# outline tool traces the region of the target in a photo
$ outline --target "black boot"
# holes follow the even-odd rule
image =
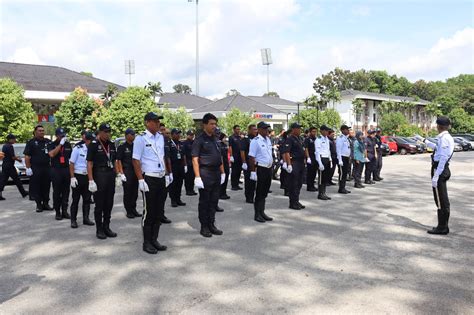
[[[71,207],[71,228],[76,228],[78,227],[77,220],[77,215],[78,209],[76,208]]]
[[[93,226],[95,225],[89,218],[90,207],[85,207],[87,208],[83,208],[83,223],[84,225]]]
[[[48,202],[43,202],[42,207],[43,210],[48,211],[53,211],[54,209],[50,206],[49,206]]]
[[[58,220],[62,220],[63,218],[61,214],[61,211],[58,209],[54,210],[56,211],[55,219]]]
[[[319,185],[318,193],[318,197],[317,198],[321,200],[329,200],[325,193],[326,187],[325,185]]]
[[[265,223],[266,221],[261,214],[260,210],[255,209],[254,220],[261,223]]]
[[[130,212],[136,217],[142,217],[142,214],[138,213],[136,209],[134,209]]]
[[[7,200],[2,196],[2,192],[0,192],[0,201]]]
[[[216,212],[224,212],[224,209],[220,207],[217,205],[216,210]]]
[[[166,216],[163,216],[160,221],[160,222],[164,224],[168,224],[172,223],[171,219],[170,221]]]
[[[262,210],[261,213],[261,217],[265,219],[267,221],[272,221],[273,219],[273,218],[266,215],[264,210]]]
[[[360,183],[355,183],[354,187],[357,188],[365,188],[365,186],[364,186]]]
[[[186,206],[186,202],[185,204],[182,200],[178,199],[177,201],[177,205],[180,206]]]
[[[40,213],[43,212],[43,205],[40,203],[42,202],[36,201],[36,212]]]
[[[442,210],[438,209],[437,213],[438,215],[438,226],[431,229],[426,232],[430,234],[441,235],[446,235],[450,232],[449,231],[447,224],[447,217],[446,213]]]
[[[218,229],[215,225],[215,223],[212,223],[209,227],[209,231],[214,235],[222,235],[223,233],[223,231]]]
[[[22,197],[24,198],[29,195],[29,192],[23,189],[21,193]],[[0,194],[1,196],[1,192]]]
[[[150,254],[157,254],[158,252],[158,250],[153,245],[151,241],[152,239],[152,233],[153,231],[152,226],[144,226],[143,229],[143,236],[144,240],[143,245],[143,251],[144,251]]]
[[[71,218],[67,210],[67,207],[66,209],[62,209],[62,218],[66,219],[70,219]]]
[[[134,219],[136,217],[131,211],[127,210],[126,211],[126,217],[130,219]]]
[[[104,221],[103,228],[104,232],[107,237],[109,237],[113,238],[117,237],[117,233],[114,232],[110,229],[109,224],[111,224],[107,222],[106,224]]]
[[[152,233],[151,244],[159,251],[165,251],[167,248],[167,246],[162,245],[158,242],[158,238],[159,234],[160,226],[159,224],[154,224],[152,228]]]
[[[104,232],[101,214],[95,214],[96,233],[96,237],[99,239],[106,239],[107,237]]]
[[[212,237],[212,234],[208,226],[204,225],[201,225],[201,227],[200,234],[205,237]]]

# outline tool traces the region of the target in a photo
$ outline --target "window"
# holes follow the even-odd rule
[[[373,113],[373,120],[375,123],[376,119],[376,113]]]

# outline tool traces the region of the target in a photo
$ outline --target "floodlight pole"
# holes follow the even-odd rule
[[[267,64],[267,95],[268,95],[270,91],[269,88],[269,64]]]
[[[198,4],[199,0],[195,0],[196,2],[196,95],[199,96],[199,32],[198,23],[199,25],[198,18]]]

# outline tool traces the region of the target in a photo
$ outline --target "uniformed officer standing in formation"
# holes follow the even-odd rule
[[[2,195],[4,188],[7,183],[9,178],[11,178],[18,189],[23,198],[28,196],[28,192],[24,188],[19,178],[17,170],[15,166],[15,161],[21,162],[22,161],[20,157],[16,156],[13,145],[16,143],[16,137],[12,134],[7,134],[7,142],[3,145],[2,149],[3,155],[3,159],[2,170],[0,178],[0,201],[5,199]]]
[[[365,164],[365,184],[375,184],[375,181],[372,180],[372,178],[375,178],[374,173],[375,175],[377,157],[376,144],[374,138],[375,131],[373,130],[368,130],[367,132],[368,136],[365,139],[365,144],[367,161]]]
[[[181,192],[185,175],[189,171],[187,168],[186,158],[183,145],[180,139],[181,134],[181,130],[174,128],[171,131],[171,138],[169,141],[169,157],[171,162],[171,166],[173,177],[173,181],[169,187],[169,193],[172,207],[185,206],[186,204],[181,199]]]
[[[241,130],[240,126],[236,125],[233,128],[233,134],[229,138],[229,147],[231,167],[231,189],[234,191],[238,190],[242,190],[239,184],[240,182],[240,178],[242,169],[242,165],[243,161],[242,160],[240,150],[241,152]]]
[[[306,153],[307,163],[307,174],[306,179],[307,191],[314,192],[319,190],[315,186],[315,182],[317,170],[317,163],[315,159],[315,143],[317,130],[314,126],[309,128],[309,133],[308,137],[304,141],[304,145]]]
[[[432,155],[431,175],[432,187],[435,203],[438,209],[437,211],[438,225],[430,230],[426,231],[430,234],[447,235],[449,232],[450,202],[448,197],[447,182],[451,178],[451,173],[449,167],[449,163],[454,151],[454,142],[453,138],[449,133],[449,129],[451,124],[449,118],[444,116],[441,116],[436,120],[438,132],[437,140],[436,144],[425,139],[425,143],[431,148],[435,150]]]
[[[337,165],[337,154],[335,137],[335,133],[333,129],[329,129],[328,134],[329,143],[330,147],[331,159],[331,163],[329,176],[329,180],[327,184],[329,186],[335,185],[336,184],[332,181]]]
[[[346,125],[342,125],[340,129],[342,134],[337,138],[336,143],[337,159],[338,163],[339,183],[339,188],[338,192],[342,194],[350,193],[350,191],[346,189],[346,183],[348,175],[350,168],[351,160],[350,162],[351,152],[351,145],[349,139],[349,131],[350,127]]]
[[[220,190],[220,195],[219,199],[226,200],[230,199],[230,196],[227,195],[227,190],[228,180],[230,173],[230,168],[228,155],[229,149],[228,145],[226,144],[224,140],[226,136],[219,128],[216,128],[216,137],[218,138],[218,142],[221,152],[225,174],[225,179],[224,183],[222,183]],[[218,205],[218,208],[216,211],[218,211],[218,213],[221,209]]]
[[[257,135],[257,128],[254,124],[248,125],[248,132],[246,137],[241,140],[240,145],[240,152],[242,164],[242,168],[244,172],[244,192],[247,203],[254,203],[254,201],[256,182],[250,179],[250,171],[248,167],[249,159],[248,152],[249,154],[250,143]]]
[[[135,139],[133,153],[133,162],[135,173],[139,181],[139,189],[144,193],[144,211],[142,221],[143,236],[144,240],[143,245],[143,250],[150,254],[157,254],[158,251],[162,251],[168,248],[158,242],[161,221],[164,216],[164,210],[167,192],[167,186],[172,182],[171,170],[166,162],[169,153],[165,146],[165,140],[163,135],[158,132],[160,129],[160,119],[164,118],[153,112],[148,112],[145,116],[146,131]]]
[[[67,138],[65,130],[62,128],[57,128],[55,134],[56,136],[56,140],[48,144],[48,149],[51,160],[51,174],[53,189],[53,207],[56,213],[55,220],[70,219],[70,217],[67,211],[70,191],[70,183],[69,160],[72,152],[72,148]]]
[[[187,167],[187,171],[185,175],[185,185],[186,195],[189,196],[193,196],[198,194],[194,191],[194,179],[195,177],[192,164],[192,147],[194,140],[195,135],[193,130],[188,130],[186,134],[187,134],[187,138],[186,139],[183,143],[183,147],[186,158]]]
[[[320,128],[320,136],[316,139],[315,144],[315,157],[318,164],[318,199],[323,200],[330,200],[331,198],[326,195],[326,187],[330,180],[329,176],[331,171],[330,167],[332,160],[330,149],[330,145],[329,140],[327,136],[330,129],[327,126],[323,125]]]
[[[82,197],[83,223],[84,225],[93,226],[94,224],[89,218],[91,193],[88,188],[87,163],[87,153],[88,147],[95,136],[90,132],[82,132],[82,141],[78,142],[74,147],[69,161],[70,183],[72,190],[72,201],[70,209],[71,211],[71,228],[78,228],[77,219],[78,207],[80,198]]]
[[[354,147],[353,154],[354,166],[354,188],[362,188],[366,187],[362,184],[362,174],[364,167],[365,162],[366,164],[366,152],[364,140],[362,131],[358,131],[355,135],[355,139],[353,143]]]
[[[381,181],[384,179],[380,176],[383,163],[383,152],[381,134],[381,129],[377,127],[374,139],[376,143],[377,158],[376,161],[374,176],[374,181]]]
[[[301,133],[301,125],[297,123],[294,123],[290,126],[291,132],[284,144],[283,148],[281,148],[286,165],[284,164],[286,172],[288,173],[287,184],[289,196],[289,208],[296,210],[304,209],[306,207],[299,202],[300,189],[301,190],[305,168],[305,152],[302,141],[300,137]]]
[[[258,132],[258,136],[251,141],[248,156],[249,154],[249,160],[250,180],[256,182],[256,191],[254,205],[254,220],[263,223],[267,221],[272,221],[273,219],[265,214],[265,200],[270,189],[272,178],[273,155],[272,152],[272,143],[269,137],[269,125],[262,121],[257,124]]]
[[[96,237],[100,239],[105,239],[108,237],[115,237],[118,235],[110,229],[111,213],[113,207],[115,190],[116,166],[116,149],[114,143],[110,141],[111,132],[111,128],[108,123],[104,123],[99,126],[99,132],[95,140],[89,145],[87,155],[88,167],[89,191],[94,194],[95,206],[94,214],[96,226]]]
[[[136,217],[141,217],[142,215],[137,212],[138,184],[138,179],[135,174],[133,166],[132,158],[134,142],[136,134],[132,127],[125,130],[125,142],[117,148],[117,169],[121,179],[124,193],[123,194],[123,202],[126,213],[126,217],[132,219]]]
[[[286,142],[288,138],[288,131],[282,131],[281,135],[280,135],[278,143],[279,153],[279,162],[281,166],[280,177],[280,189],[284,189],[284,194],[285,196],[289,196],[288,191],[288,172],[286,171],[287,165],[285,161],[284,161],[282,149],[284,152],[284,147]]]
[[[36,212],[41,212],[44,210],[50,211],[54,209],[49,204],[49,200],[51,181],[50,157],[48,153],[48,145],[51,141],[44,137],[45,131],[43,125],[37,125],[34,129],[34,138],[27,142],[24,150],[26,170],[26,175],[30,177],[29,190],[30,195],[36,202]]]
[[[224,183],[225,179],[225,173],[220,149],[215,136],[215,131],[218,119],[212,113],[208,113],[203,116],[202,122],[203,124],[203,132],[194,142],[192,151],[193,163],[193,167],[195,175],[195,185],[199,190],[199,203],[198,207],[199,213],[199,220],[201,224],[200,234],[205,237],[212,237],[212,235],[221,235],[224,233],[215,226],[215,214],[218,204],[220,192],[220,185]]]

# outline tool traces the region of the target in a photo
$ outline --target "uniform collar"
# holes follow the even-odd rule
[[[156,133],[154,136],[148,129],[145,132],[146,135],[150,138],[156,138],[163,135],[160,134],[162,133],[156,132]]]
[[[444,135],[450,133],[446,130],[444,131],[439,134],[438,134],[437,138],[439,139],[440,138]]]

